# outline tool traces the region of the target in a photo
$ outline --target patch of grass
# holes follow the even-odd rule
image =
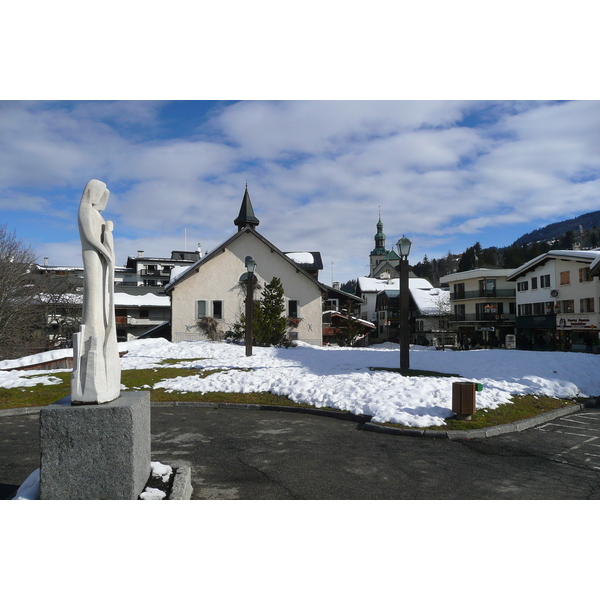
[[[462,375],[456,374],[443,373],[434,371],[411,369],[390,368],[380,367],[370,367],[369,370],[374,371],[383,371],[394,372],[398,373],[403,376],[412,377],[462,377]]]
[[[126,370],[122,371],[122,384],[129,389],[150,389],[151,401],[156,403],[177,401],[190,402],[255,404],[316,408],[312,405],[295,403],[287,397],[266,392],[249,393],[199,392],[188,392],[168,391],[164,389],[151,389],[154,384],[164,380],[177,377],[194,376],[206,377],[226,369],[205,370],[199,369],[184,369],[173,367]],[[505,404],[493,410],[478,409],[470,421],[448,418],[444,426],[428,428],[436,430],[470,430],[510,423],[531,417],[572,404],[571,400],[560,399],[544,396],[512,396],[512,404]],[[46,406],[70,394],[70,372],[48,374],[61,380],[61,384],[51,385],[39,384],[33,387],[0,388],[0,409]],[[405,373],[411,376],[436,376],[449,377],[453,375],[428,371],[411,370]],[[415,429],[400,425],[387,423],[384,425],[409,429]],[[400,369],[386,369],[374,368],[371,370],[384,370],[400,372]],[[336,409],[325,409],[340,412],[349,412]]]
[[[493,410],[479,409],[473,414],[470,421],[457,419],[453,417],[446,419],[444,426],[433,426],[426,429],[445,431],[452,430],[469,430],[501,425],[511,423],[536,416],[565,406],[574,404],[572,400],[554,398],[546,396],[536,396],[528,395],[518,396],[514,395],[512,399],[512,404],[504,404]],[[400,425],[387,423],[384,425],[409,429],[416,429]]]
[[[170,365],[184,363],[190,363],[203,360],[207,360],[203,358],[186,358],[184,359],[163,359],[160,364],[165,365]]]
[[[63,373],[50,373],[51,376],[60,379],[63,383],[51,385],[47,385],[39,384],[32,387],[0,388],[0,409],[19,408],[46,406],[70,394],[70,386],[71,372],[65,372]],[[35,375],[26,378],[39,376]]]
[[[166,368],[135,369],[123,370],[121,374],[121,383],[129,389],[138,389],[148,385],[151,388],[156,383],[163,380],[179,377],[196,376],[203,378],[215,373],[226,370],[224,369],[207,370],[197,369],[185,369],[174,367],[164,367]]]
[[[151,392],[152,402],[171,402],[175,401],[188,402],[254,404],[301,407],[310,408],[314,408],[314,406],[306,404],[302,404],[291,401],[288,397],[274,394],[267,392],[245,393],[207,392],[206,393],[192,392],[179,392],[175,391],[169,392],[163,389],[156,389]]]

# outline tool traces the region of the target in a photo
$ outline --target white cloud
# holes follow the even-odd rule
[[[531,223],[533,228],[564,217],[600,209],[600,137],[600,102],[575,102],[549,105],[535,102],[497,103],[463,102],[319,101],[315,102],[247,102],[224,106],[201,128],[196,127],[185,137],[169,137],[160,118],[161,103],[0,103],[0,179],[5,190],[0,189],[0,210],[11,210],[11,199],[22,198],[20,209],[60,217],[75,211],[81,192],[58,202],[53,192],[64,186],[79,190],[93,177],[105,180],[112,193],[106,216],[115,220],[115,234],[127,237],[122,245],[141,243],[169,254],[186,227],[210,250],[235,232],[234,223],[247,181],[260,226],[258,230],[284,250],[320,250],[327,265],[333,260],[341,281],[365,274],[380,206],[389,248],[402,233],[415,239],[414,251],[434,257],[441,244],[457,252],[476,241],[463,236],[484,236],[490,228]],[[471,112],[484,108],[479,125]],[[44,242],[52,255],[61,249]],[[125,256],[139,249],[130,247],[123,250]],[[471,126],[459,125],[466,116]]]
[[[38,196],[34,196],[25,194],[15,193],[8,191],[4,192],[0,191],[0,210],[5,211],[27,211],[36,213],[48,211],[51,206],[49,201],[45,198]]]

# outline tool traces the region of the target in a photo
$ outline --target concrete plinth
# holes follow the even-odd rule
[[[112,402],[96,405],[71,405],[69,397],[40,410],[40,452],[41,458],[40,481],[40,499],[114,499],[135,500],[143,490],[151,471],[150,410],[150,393],[146,391],[126,392]]]

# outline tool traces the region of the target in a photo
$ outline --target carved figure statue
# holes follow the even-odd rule
[[[110,192],[104,183],[94,179],[89,181],[83,192],[79,208],[78,221],[81,240],[84,269],[83,314],[79,332],[73,336],[73,371],[71,383],[71,404],[95,404],[109,402],[119,397],[120,393],[121,373],[116,334],[114,299],[114,276],[115,258],[113,234],[113,222],[105,221],[100,212],[106,208]]]

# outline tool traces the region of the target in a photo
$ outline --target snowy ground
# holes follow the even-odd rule
[[[121,359],[122,369],[156,368],[164,358],[190,359],[176,365],[182,369],[182,376],[158,382],[154,387],[169,390],[203,392],[215,391],[244,393],[266,391],[290,397],[293,401],[306,403],[319,407],[331,407],[372,416],[374,422],[389,422],[418,427],[443,425],[443,419],[451,416],[452,381],[470,380],[484,384],[484,390],[477,394],[477,407],[491,409],[510,401],[511,394],[535,394],[569,398],[600,395],[600,357],[589,354],[506,350],[438,351],[422,348],[411,348],[411,368],[457,374],[462,378],[432,377],[403,377],[396,373],[370,371],[368,367],[397,367],[399,363],[399,346],[389,344],[367,348],[316,347],[302,344],[294,348],[253,348],[253,357],[245,357],[245,347],[227,343],[201,342],[172,343],[159,339],[121,343],[118,348],[129,352]],[[47,371],[0,371],[0,387],[23,387],[42,383],[51,385],[60,381]],[[203,379],[190,373],[189,367],[207,369],[227,369]],[[24,357],[23,364],[34,364],[32,357]],[[10,361],[10,367],[18,366],[19,361]]]

